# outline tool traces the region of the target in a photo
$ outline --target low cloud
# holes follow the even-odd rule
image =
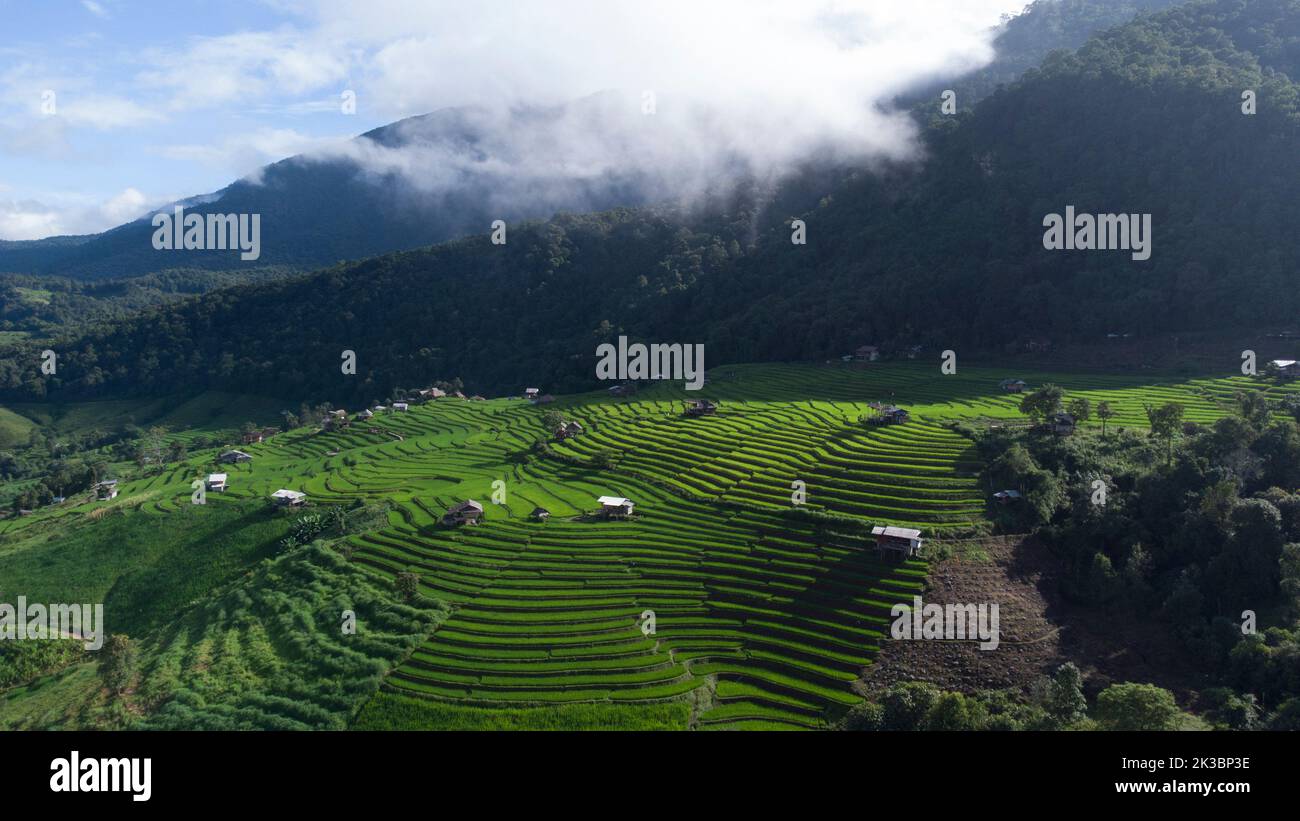
[[[237,177],[256,176],[265,165],[299,154],[329,153],[341,140],[337,138],[321,138],[309,136],[292,129],[267,128],[227,138],[215,144],[181,144],[164,146],[154,149],[157,154],[169,159],[190,161],[220,169]]]
[[[42,199],[5,199],[0,195],[0,240],[28,240],[54,236],[92,233],[139,218],[167,202],[171,198],[151,198],[135,188],[127,188],[104,201],[95,201],[78,194],[58,194]]]
[[[912,158],[918,151],[914,124],[885,102],[909,87],[938,75],[962,73],[992,60],[992,33],[1002,13],[1019,10],[1020,0],[915,0],[901,5],[873,0],[791,3],[772,0],[720,0],[711,3],[555,0],[497,5],[373,0],[361,12],[348,2],[322,0],[300,6],[312,21],[305,43],[347,43],[356,59],[348,63],[360,105],[393,117],[463,105],[463,133],[421,120],[409,125],[402,145],[366,142],[321,145],[315,156],[346,156],[376,175],[400,174],[420,190],[435,191],[457,184],[468,173],[496,179],[499,199],[546,196],[544,181],[639,179],[652,197],[689,197],[742,171],[770,180],[808,162]]]

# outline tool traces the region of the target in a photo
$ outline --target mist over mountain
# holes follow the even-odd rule
[[[321,152],[285,159],[216,193],[182,202],[189,214],[260,214],[263,248],[253,264],[225,251],[186,251],[183,255],[157,251],[150,244],[154,231],[149,216],[96,236],[9,243],[0,246],[0,268],[15,273],[55,274],[89,279],[140,275],[174,267],[220,270],[286,265],[304,270],[340,261],[433,244],[488,228],[492,221],[547,217],[559,211],[596,211],[624,205],[639,205],[675,194],[667,179],[688,179],[701,186],[745,172],[743,164],[724,157],[692,158],[654,131],[655,118],[641,115],[634,100],[604,93],[560,107],[515,109],[506,112],[469,108],[449,109],[393,123]],[[702,179],[699,166],[707,162],[715,177]]]
[[[283,395],[369,402],[397,385],[462,375],[474,391],[508,391],[525,381],[559,389],[591,387],[593,349],[618,335],[706,343],[711,362],[828,358],[864,342],[973,350],[1015,346],[1034,336],[1086,341],[1116,330],[1147,337],[1173,331],[1251,329],[1293,322],[1300,300],[1292,286],[1300,252],[1293,230],[1300,213],[1293,196],[1300,170],[1292,160],[1300,133],[1300,90],[1293,81],[1300,16],[1298,0],[1219,0],[1180,7],[1098,35],[1073,55],[1058,55],[966,114],[933,123],[926,132],[926,163],[899,162],[827,179],[794,178],[772,199],[741,190],[701,211],[664,207],[567,216],[514,229],[508,245],[494,248],[484,236],[335,268],[291,283],[223,290],[200,301],[152,312],[75,343],[51,388],[76,395],[215,386]],[[1043,218],[1069,206],[1083,213],[1151,214],[1152,258],[1136,262],[1129,253],[1046,251]],[[3,378],[10,392],[42,391],[30,365],[10,368]],[[336,361],[344,348],[358,351],[358,378],[340,377]],[[797,216],[808,224],[808,245],[792,245],[788,220]],[[1257,93],[1258,114],[1242,113],[1244,89]]]
[[[257,54],[288,75],[317,59],[322,70],[352,61],[344,42],[370,54],[373,74],[362,96],[376,109],[435,112],[402,120],[349,140],[311,139],[309,151],[257,171],[219,191],[190,198],[198,214],[260,214],[263,253],[245,261],[220,253],[155,253],[149,217],[91,237],[66,237],[0,246],[0,272],[97,279],[139,276],[176,268],[211,270],[287,266],[303,269],[439,242],[507,221],[697,197],[743,181],[771,182],[811,164],[906,158],[917,149],[915,125],[887,101],[925,76],[975,69],[991,59],[989,21],[1014,0],[974,0],[957,8],[938,0],[922,0],[905,6],[834,4],[788,7],[774,2],[663,5],[555,3],[545,9],[481,10],[469,18],[407,6],[408,23],[398,26],[343,7],[328,10],[332,34],[299,45],[306,53],[282,65],[277,54]],[[228,77],[230,87],[254,82],[234,54],[228,62],[205,50],[196,70]],[[164,148],[188,157],[222,153],[197,145]],[[659,43],[675,43],[670,56]]]

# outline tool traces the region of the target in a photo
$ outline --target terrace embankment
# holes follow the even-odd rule
[[[884,640],[876,662],[867,668],[854,689],[867,696],[902,681],[926,681],[945,689],[970,693],[982,689],[1026,689],[1038,678],[1070,660],[1082,670],[1090,695],[1114,682],[1131,681],[1153,682],[1189,698],[1197,688],[1195,671],[1174,649],[1174,641],[1161,623],[1137,620],[1122,612],[1104,612],[1075,605],[1061,594],[1061,563],[1043,542],[1017,537],[998,537],[952,543],[949,556],[932,563],[923,597],[926,604],[998,604],[1002,640],[996,650],[981,650],[976,641]]]

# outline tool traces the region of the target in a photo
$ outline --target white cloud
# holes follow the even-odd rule
[[[60,234],[60,216],[58,212],[40,203],[31,201],[8,201],[0,200],[0,239],[9,240],[22,240],[43,238]]]
[[[1003,13],[1018,11],[1026,0],[706,0],[517,0],[496,4],[436,0],[263,0],[293,22],[272,29],[174,39],[162,47],[139,49],[117,67],[129,67],[126,86],[60,90],[58,116],[0,132],[0,149],[45,156],[68,151],[66,127],[102,130],[219,116],[211,143],[187,142],[152,149],[167,158],[193,161],[241,176],[292,153],[351,157],[371,172],[403,175],[419,187],[436,191],[468,171],[501,180],[500,196],[547,196],[546,179],[595,180],[615,173],[649,177],[663,196],[693,193],[741,162],[758,174],[775,176],[808,159],[827,157],[860,160],[914,157],[918,146],[910,119],[888,109],[887,100],[916,82],[977,67],[992,58],[991,31]],[[371,123],[463,105],[481,143],[456,150],[425,140],[403,150],[314,138],[285,125],[284,119],[330,111],[344,88],[356,90],[358,107]],[[0,90],[20,88],[26,109],[51,79],[38,64],[22,63],[0,75]],[[53,210],[72,209],[58,220],[62,229],[77,230],[103,216],[102,204],[62,204],[42,195]],[[46,212],[9,203],[8,225],[29,234]],[[518,112],[572,102],[606,90],[616,91],[538,121]],[[642,90],[653,90],[658,110],[651,118],[639,113]],[[253,124],[232,138],[228,126],[245,118]]]
[[[318,0],[297,6],[309,20],[303,51],[333,48],[341,65],[353,54],[359,106],[392,118],[454,106],[475,106],[470,122],[481,141],[458,153],[425,142],[400,150],[362,143],[336,148],[377,173],[403,173],[419,187],[434,189],[458,179],[464,170],[496,175],[504,189],[535,196],[539,180],[637,174],[652,179],[663,196],[688,195],[727,176],[739,161],[757,174],[774,177],[807,160],[832,157],[859,160],[914,157],[917,145],[911,119],[886,109],[888,100],[911,85],[940,73],[956,74],[990,61],[992,32],[1002,13],[1018,10],[1023,0],[911,0],[903,4],[872,0],[710,0],[664,0],[652,4],[637,0],[521,0],[507,4],[371,0],[361,9],[343,0]],[[558,117],[521,119],[510,110],[567,103],[608,88],[623,95],[575,107]],[[652,118],[640,114],[641,94],[654,92],[656,112]]]
[[[55,193],[36,199],[0,199],[0,239],[9,240],[37,239],[52,236],[97,233],[138,218],[175,199],[171,197],[160,198],[147,196],[137,189],[127,188],[104,200],[98,200],[88,195],[76,193]]]
[[[221,36],[193,38],[184,50],[153,50],[144,55],[151,67],[139,73],[137,80],[146,88],[167,93],[172,109],[187,110],[234,104],[252,107],[267,96],[300,95],[318,91],[326,85],[339,82],[347,75],[348,53],[340,44],[323,42],[317,37],[288,27],[272,32],[243,32]]]
[[[94,15],[102,19],[108,19],[110,15],[106,9],[99,3],[94,0],[81,0],[82,6]]]
[[[266,165],[299,154],[325,151],[341,140],[334,138],[317,138],[289,129],[266,128],[228,138],[212,144],[185,144],[164,146],[155,150],[166,158],[196,162],[219,169],[240,177],[256,172]]]
[[[111,95],[65,96],[60,99],[57,115],[75,127],[85,127],[104,130],[132,127],[162,121],[163,117],[160,113],[123,97]]]

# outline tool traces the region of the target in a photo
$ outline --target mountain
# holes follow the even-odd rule
[[[559,106],[519,107],[503,112],[482,108],[453,108],[406,119],[371,131],[335,148],[280,161],[215,193],[178,203],[194,214],[260,214],[261,257],[247,261],[228,251],[188,251],[181,256],[153,249],[151,215],[98,235],[0,243],[0,273],[52,275],[83,279],[134,277],[175,268],[242,271],[279,267],[305,271],[341,261],[419,247],[486,230],[497,219],[512,222],[550,216],[560,211],[596,211],[644,204],[669,195],[663,181],[680,169],[665,167],[648,147],[658,140],[652,119],[641,116],[638,102],[611,91]]]
[[[987,66],[962,76],[934,82],[904,97],[902,103],[932,105],[933,101],[943,90],[951,88],[957,93],[959,106],[970,106],[990,95],[1000,86],[1014,82],[1030,69],[1035,68],[1053,51],[1077,49],[1099,31],[1129,22],[1139,15],[1161,11],[1186,0],[1038,0],[1026,6],[1023,12],[1005,19],[993,43],[996,56]]]
[[[221,291],[190,303],[159,309],[67,345],[57,378],[36,378],[34,353],[15,357],[0,377],[10,394],[84,396],[209,387],[353,402],[386,396],[392,387],[461,375],[474,391],[516,391],[526,382],[557,390],[594,386],[594,348],[622,333],[648,341],[704,343],[710,365],[738,361],[825,359],[867,342],[972,351],[1012,348],[1041,335],[1065,344],[1123,331],[1149,341],[1173,332],[1255,332],[1267,325],[1293,323],[1300,301],[1295,282],[1300,246],[1296,238],[1300,88],[1291,81],[1300,60],[1300,0],[1215,0],[1175,8],[1099,34],[1073,55],[1058,53],[1016,83],[994,93],[969,113],[928,125],[924,163],[792,181],[773,201],[743,192],[694,212],[662,207],[562,217],[513,229],[508,246],[493,246],[482,236],[330,269],[302,280]],[[1043,219],[1070,206],[1082,213],[1151,215],[1151,259],[1135,261],[1129,252],[1046,251]],[[793,245],[787,221],[797,215],[808,223],[808,245]],[[341,376],[337,363],[343,349],[358,353],[358,376]],[[1257,94],[1258,114],[1242,113],[1242,91]],[[1235,367],[1238,351],[1224,351],[1224,367]]]
[[[123,279],[173,270],[250,272],[249,279],[260,279],[267,270],[309,270],[326,265],[424,246],[486,230],[493,220],[516,221],[547,217],[562,211],[587,212],[642,205],[682,193],[681,178],[697,173],[694,145],[679,153],[670,132],[654,130],[655,119],[641,116],[638,100],[609,91],[564,105],[519,107],[503,112],[482,108],[453,108],[406,119],[371,131],[331,150],[285,159],[218,191],[181,202],[190,214],[261,214],[263,246],[259,259],[247,262],[232,253],[189,251],[181,259],[153,249],[151,215],[100,234],[17,242],[0,241],[0,272],[86,280]],[[989,67],[956,80],[964,104],[984,97],[1000,84],[1013,81],[1055,48],[1075,48],[1097,29],[1131,19],[1137,13],[1167,6],[1177,0],[1038,0],[1006,22],[995,43],[998,56]],[[723,158],[705,185],[752,170],[735,158]]]

